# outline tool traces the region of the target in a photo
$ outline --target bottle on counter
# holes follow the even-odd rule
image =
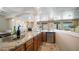
[[[17,32],[16,35],[17,33],[17,38],[20,38],[20,26],[18,26]]]
[[[13,38],[16,38],[16,26],[14,26],[11,33]]]
[[[16,34],[16,27],[14,25],[13,34]]]

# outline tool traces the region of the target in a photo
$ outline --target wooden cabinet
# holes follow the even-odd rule
[[[48,41],[46,39],[46,32],[43,32],[42,34],[42,38],[43,42],[44,42]]]
[[[26,44],[26,51],[33,51],[34,50],[33,45],[33,39],[31,39],[27,41]]]
[[[29,51],[33,51],[34,49],[33,48],[33,44],[32,44],[26,48],[28,52]]]
[[[36,36],[33,38],[34,46],[34,51],[37,51],[38,49],[38,36]]]
[[[33,45],[33,39],[28,40],[26,43],[25,43],[21,45],[14,49],[11,49],[11,51],[33,51],[34,50]]]
[[[38,43],[38,48],[41,44],[42,45],[43,40],[42,35],[42,34],[41,32],[38,36],[38,40],[39,38]]]
[[[43,41],[42,38],[43,40],[42,36],[42,33],[39,33],[38,35],[34,37],[34,49],[36,52],[39,48]]]
[[[19,46],[15,49],[11,50],[12,51],[37,51],[39,48],[41,44],[42,46],[42,42],[46,42],[46,33],[44,32],[39,33],[37,36],[36,36],[30,39],[26,42],[23,44]]]
[[[55,32],[46,32],[46,38],[48,43],[55,43]]]
[[[38,36],[38,45],[37,43],[39,49],[41,42],[40,33]]]

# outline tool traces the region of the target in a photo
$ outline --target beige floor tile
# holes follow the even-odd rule
[[[39,51],[59,51],[59,49],[56,44],[50,43],[45,43],[45,42],[40,46]]]

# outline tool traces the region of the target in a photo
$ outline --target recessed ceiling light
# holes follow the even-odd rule
[[[12,19],[12,22],[14,22],[14,19]]]

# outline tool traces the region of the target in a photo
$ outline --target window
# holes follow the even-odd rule
[[[73,19],[73,15],[72,12],[64,12],[63,15],[63,19]]]

